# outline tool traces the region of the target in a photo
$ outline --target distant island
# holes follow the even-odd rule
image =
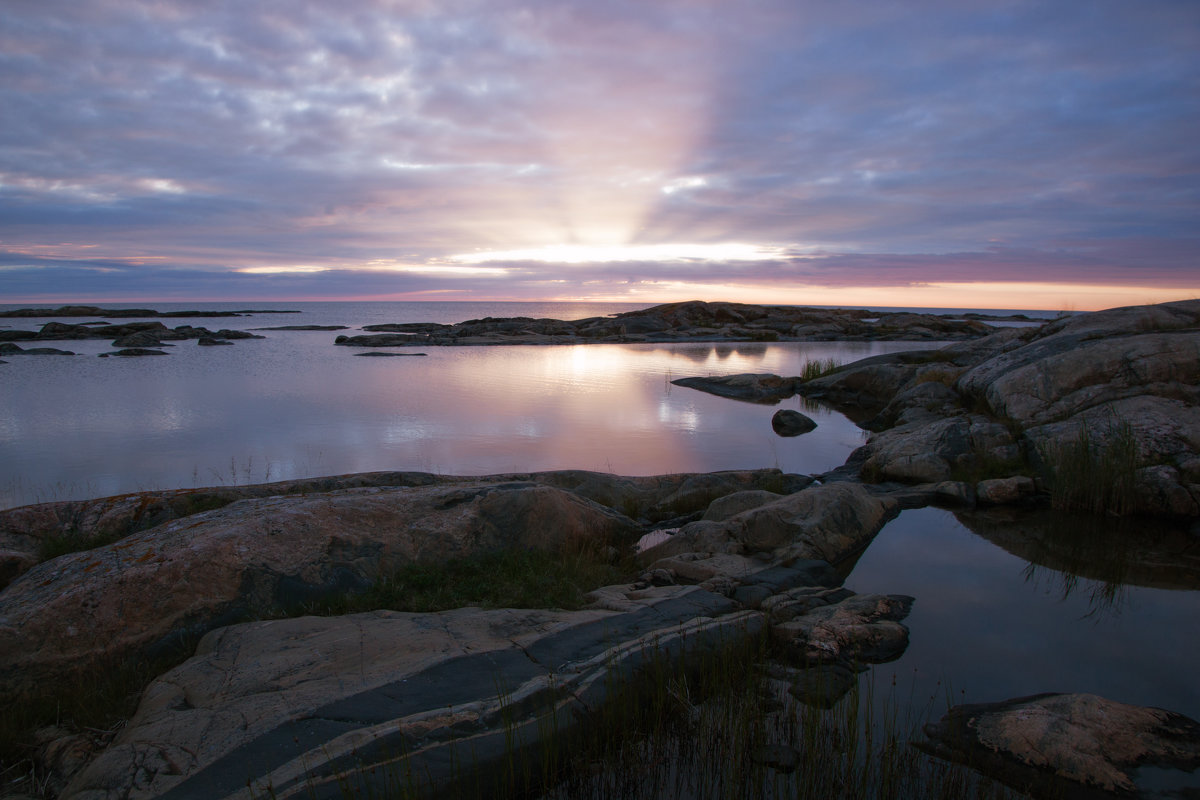
[[[208,311],[191,310],[163,312],[151,309],[136,308],[120,309],[107,309],[95,306],[69,305],[52,309],[46,308],[25,308],[8,311],[0,311],[0,318],[53,317],[139,318],[144,317],[178,318],[185,317],[234,317],[259,314],[280,314],[301,313],[295,310],[258,310]]]
[[[346,346],[381,347],[513,344],[550,344],[715,341],[749,342],[902,340],[907,341],[959,341],[983,337],[997,330],[984,321],[1038,322],[1024,315],[1005,316],[937,314],[743,304],[728,302],[685,301],[616,314],[570,321],[521,317],[474,319],[452,324],[424,322],[364,325],[369,334],[337,337],[335,344]]]

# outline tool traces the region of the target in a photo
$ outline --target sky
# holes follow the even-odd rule
[[[650,303],[695,299],[769,303],[1081,310],[1200,297],[1200,3],[1195,0],[1079,0],[1072,2],[925,0],[605,0],[286,0],[5,0],[0,7],[0,303],[348,299],[413,300],[590,300]]]

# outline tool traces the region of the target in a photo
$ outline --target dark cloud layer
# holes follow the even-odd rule
[[[603,3],[343,0],[339,2],[162,2],[11,0],[0,13],[0,297],[7,298],[267,298],[395,296],[667,299],[668,294],[728,286],[769,299],[783,289],[850,289],[974,283],[1104,284],[1200,294],[1200,147],[1200,7],[1192,2],[832,2],[683,0]],[[730,243],[758,246],[763,254],[741,260],[657,257],[569,264],[533,258],[541,247]],[[478,251],[503,251],[492,264],[463,258]]]

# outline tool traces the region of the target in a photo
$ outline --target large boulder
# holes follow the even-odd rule
[[[886,522],[899,513],[899,505],[892,499],[873,495],[861,485],[848,482],[813,486],[771,502],[759,505],[719,521],[704,520],[684,525],[674,537],[643,554],[647,560],[682,553],[729,551],[770,552],[777,560],[816,559],[836,564],[865,548]]]
[[[931,483],[949,480],[957,469],[968,469],[981,460],[1000,462],[1019,460],[1021,452],[1009,429],[1004,425],[981,415],[963,414],[926,423],[912,423],[874,434],[865,445],[852,455],[852,460],[861,461],[863,474],[875,480],[890,480],[915,483]]]
[[[407,488],[352,489],[313,495],[242,500],[219,509],[177,519],[98,548],[64,555],[32,568],[0,593],[0,698],[51,691],[54,683],[126,658],[164,651],[210,629],[249,616],[267,615],[340,592],[362,590],[387,570],[409,561],[449,558],[504,548],[559,548],[581,541],[613,541],[633,536],[635,526],[624,516],[563,490],[527,482],[504,484],[461,484]]]
[[[1128,705],[1091,694],[1043,694],[995,703],[955,706],[938,722],[924,726],[928,741],[917,745],[936,756],[967,764],[1015,788],[1038,797],[1101,798],[1153,796],[1137,787],[1135,769],[1146,765],[1191,772],[1200,766],[1200,722],[1164,709]],[[1200,776],[1191,781],[1190,793],[1200,789]]]

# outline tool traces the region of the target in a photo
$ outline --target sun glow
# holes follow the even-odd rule
[[[784,257],[787,253],[783,248],[739,243],[705,244],[676,244],[599,246],[576,244],[563,244],[511,250],[483,251],[452,256],[451,260],[461,263],[476,264],[495,262],[512,262],[529,261],[570,264],[644,261],[649,262],[696,261],[762,261]]]

